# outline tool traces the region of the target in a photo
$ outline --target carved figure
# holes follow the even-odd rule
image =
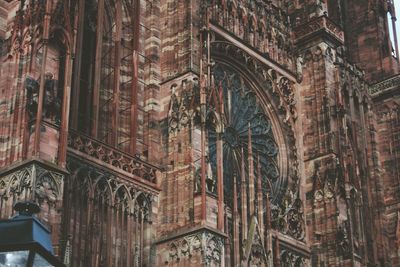
[[[296,62],[296,68],[297,80],[300,82],[303,78],[303,67],[302,65],[304,64],[304,60],[302,56],[298,56]]]
[[[48,119],[53,120],[57,123],[58,123],[60,119],[61,97],[62,92],[58,89],[57,85],[57,81],[53,79],[53,74],[49,72],[45,74],[45,78],[44,93],[45,93],[44,98],[43,109],[44,107],[44,117]]]
[[[31,77],[27,77],[25,81],[25,85],[27,102],[26,105],[27,109],[30,119],[32,119],[36,116],[37,110],[38,92],[39,88],[39,84],[36,80]]]

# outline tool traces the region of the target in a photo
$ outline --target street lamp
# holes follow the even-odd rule
[[[0,220],[0,267],[65,267],[53,254],[50,231],[32,214],[38,213],[41,210],[37,204],[30,202],[19,202],[14,205],[14,210],[19,213],[11,219],[4,220]]]

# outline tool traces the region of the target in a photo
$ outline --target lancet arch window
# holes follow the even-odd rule
[[[87,0],[79,5],[82,15],[78,20],[79,27],[78,29],[77,56],[74,63],[71,117],[71,124],[73,128],[86,133],[104,142],[126,151],[135,152],[136,139],[133,133],[137,130],[132,128],[131,123],[138,118],[138,111],[135,107],[138,101],[138,91],[143,90],[142,85],[138,80],[139,65],[142,61],[137,52],[140,45],[140,39],[143,34],[139,30],[141,7],[139,0]]]

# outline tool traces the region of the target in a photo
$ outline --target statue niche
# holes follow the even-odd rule
[[[206,164],[206,192],[212,194],[216,194],[216,179],[214,175],[209,157],[206,154],[205,158]],[[200,193],[202,188],[201,181],[201,167],[200,167],[196,169],[195,174],[195,191],[196,193]]]
[[[53,74],[49,72],[45,73],[44,89],[44,93],[43,106],[42,117],[47,120],[51,122],[56,124],[60,124],[61,116],[61,111],[62,97],[63,93],[62,89],[58,87],[58,81],[53,78]],[[36,80],[31,77],[27,77],[25,81],[25,86],[27,98],[26,106],[29,117],[30,120],[35,119],[38,109],[39,90],[40,84],[40,79]]]
[[[34,119],[36,115],[37,111],[38,93],[39,89],[39,85],[38,81],[31,77],[27,77],[25,81],[26,97],[27,99],[26,106],[29,117],[29,119]]]
[[[57,80],[53,79],[53,74],[48,72],[45,76],[44,94],[44,98],[43,109],[44,118],[49,119],[52,121],[55,121],[58,125],[60,121],[60,116],[62,96],[62,91],[57,85]]]

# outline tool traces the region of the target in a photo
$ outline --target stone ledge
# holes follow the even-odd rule
[[[383,93],[398,89],[400,88],[400,74],[397,74],[397,75],[390,77],[389,78],[382,81],[374,84],[370,86],[369,90],[369,94],[373,96],[379,95]]]

